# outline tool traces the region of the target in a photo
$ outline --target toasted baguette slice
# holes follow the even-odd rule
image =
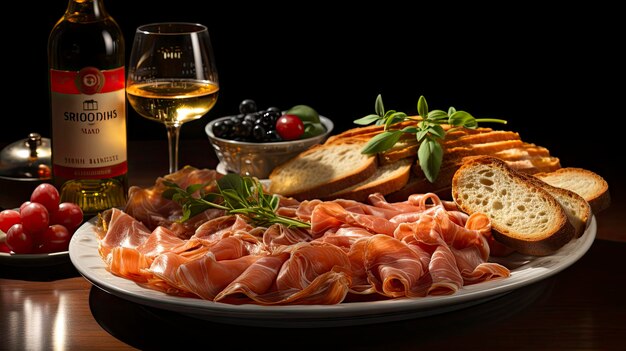
[[[465,147],[469,145],[473,145],[486,143],[491,142],[513,140],[520,140],[519,134],[515,132],[508,131],[494,130],[496,131],[483,132],[485,133],[468,134],[455,139],[448,139],[444,141],[445,147],[449,149],[456,147]]]
[[[456,150],[457,154],[466,154],[473,151],[467,149],[468,145],[475,146],[482,144],[500,141],[520,140],[519,134],[514,132],[504,131],[495,131],[482,129],[478,131],[470,129],[463,128],[454,136],[450,138],[446,135],[446,139],[442,143],[443,147],[448,150]],[[419,145],[415,137],[411,136],[410,138],[401,140],[391,149],[379,154],[379,163],[386,164],[405,157],[413,157],[417,152]],[[453,152],[448,155],[452,160],[456,157]],[[459,152],[457,148],[462,148],[463,152]]]
[[[365,180],[374,174],[377,168],[376,157],[372,155],[367,155],[360,153],[366,142],[356,139],[347,139],[341,142],[317,145],[303,152],[286,162],[276,167],[269,175],[270,185],[270,192],[289,197],[293,197],[301,201],[308,199],[318,199]]]
[[[415,137],[399,141],[391,148],[378,154],[378,158],[379,164],[387,164],[392,163],[405,158],[415,159],[419,145]]]
[[[322,198],[322,200],[330,200],[339,198],[365,202],[370,194],[375,193],[386,195],[403,187],[408,181],[411,171],[413,159],[405,158],[393,163],[378,167],[374,175],[364,181],[334,193]]]
[[[525,160],[529,159],[533,157],[549,157],[550,155],[549,150],[544,147],[537,146],[531,143],[524,143],[523,147],[517,148],[513,148],[500,151],[493,154],[493,155],[503,160],[508,161],[514,161]]]
[[[464,137],[468,135],[471,135],[491,132],[494,130],[490,128],[479,127],[474,129],[462,128],[454,129],[450,130],[446,133],[444,143],[453,141],[459,138]]]
[[[367,125],[369,126],[364,126],[352,128],[338,134],[328,137],[324,144],[329,144],[333,143],[347,139],[353,139],[355,138],[368,140],[378,134],[384,131],[384,125]],[[393,129],[401,129],[407,126],[413,125],[417,122],[413,121],[405,121],[393,125]]]
[[[444,148],[445,155],[449,157],[456,157],[461,158],[466,156],[483,155],[492,155],[500,151],[512,148],[522,147],[525,143],[518,139],[516,140],[504,140],[473,144],[466,144],[468,145],[449,148]]]
[[[574,229],[570,223],[564,209],[553,196],[541,187],[529,181],[518,172],[509,167],[503,160],[489,156],[478,156],[467,159],[454,175],[452,182],[452,196],[459,208],[466,213],[483,212],[491,219],[494,238],[499,242],[523,254],[539,256],[550,255],[574,238]]]
[[[604,178],[592,171],[580,168],[567,167],[550,172],[541,172],[533,175],[536,177],[553,186],[570,190],[578,194],[586,200],[590,205],[593,213],[597,213],[609,207],[611,200],[608,185]]]
[[[580,237],[586,229],[592,214],[591,207],[587,201],[579,195],[572,191],[566,189],[553,186],[531,175],[522,174],[530,182],[532,182],[546,190],[558,201],[565,211],[570,223],[574,227],[575,233],[575,237]]]
[[[543,172],[550,172],[555,171],[561,168],[560,162],[559,158],[548,156],[549,157],[535,156],[525,160],[517,160],[513,161],[509,160],[504,161],[512,168],[518,171],[528,174],[533,174]]]

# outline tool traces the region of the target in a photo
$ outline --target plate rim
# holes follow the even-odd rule
[[[66,262],[69,257],[69,250],[63,251],[49,253],[33,254],[20,254],[0,252],[0,264],[4,264],[14,266],[43,266]]]

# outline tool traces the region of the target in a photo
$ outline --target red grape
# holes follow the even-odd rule
[[[39,203],[33,202],[21,208],[20,213],[21,221],[24,228],[24,231],[30,234],[42,232],[49,226],[49,214],[45,206]]]
[[[19,211],[21,212],[23,209],[25,207],[31,203],[31,201],[26,201],[21,204],[23,205],[20,205]]]
[[[60,195],[58,191],[55,186],[49,183],[42,183],[35,188],[31,194],[30,201],[39,203],[46,207],[50,215],[54,214],[57,210],[59,206],[60,199]]]
[[[4,210],[0,212],[0,230],[6,233],[12,225],[16,224],[21,222],[20,214],[18,211],[14,210]]]
[[[69,246],[69,242],[71,238],[71,234],[65,226],[58,224],[53,224],[48,227],[43,233],[41,246],[38,250],[39,252],[46,253],[63,251],[67,251]]]
[[[9,248],[14,252],[20,254],[32,253],[33,244],[33,240],[32,236],[25,232],[22,224],[18,223],[13,225],[7,232],[6,239],[6,243]]]
[[[83,213],[81,208],[77,204],[68,202],[64,202],[59,205],[58,210],[53,216],[52,214],[51,224],[60,224],[64,226],[72,233],[76,230],[83,220]]]

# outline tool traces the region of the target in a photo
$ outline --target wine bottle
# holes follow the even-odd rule
[[[118,24],[106,11],[102,0],[70,0],[65,13],[51,30],[48,43],[49,82],[50,87],[52,167],[53,180],[61,195],[61,200],[76,203],[81,207],[87,218],[109,208],[125,206],[128,188],[127,169],[127,151],[124,37]]]

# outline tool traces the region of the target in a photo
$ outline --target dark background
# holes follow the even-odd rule
[[[234,2],[178,0],[160,6],[149,0],[116,1],[106,1],[106,8],[121,26],[126,38],[126,55],[128,59],[135,28],[141,24],[159,21],[190,21],[208,25],[211,34],[220,78],[220,94],[216,107],[200,120],[184,124],[181,135],[183,139],[205,138],[204,125],[212,118],[237,112],[239,101],[253,98],[261,108],[275,106],[286,109],[296,104],[308,104],[335,122],[337,132],[356,126],[351,121],[373,112],[376,95],[382,94],[386,108],[415,114],[418,97],[424,94],[431,108],[447,109],[451,105],[477,116],[507,119],[510,124],[490,126],[519,132],[523,140],[547,147],[566,166],[584,167],[600,173],[613,185],[621,181],[619,168],[622,161],[624,114],[621,109],[623,67],[618,65],[624,41],[618,30],[617,8],[563,6],[553,9],[526,3],[522,6],[509,3],[489,7],[412,4],[409,8],[387,1],[353,7],[335,2],[301,2],[280,6],[266,3],[251,5]],[[65,0],[37,2],[27,18],[17,18],[28,23],[26,32],[16,28],[4,34],[5,124],[0,130],[0,143],[12,142],[34,131],[50,137],[46,51],[48,34],[56,21],[62,16],[67,4]],[[128,107],[128,139],[166,139],[163,125],[143,119]]]

